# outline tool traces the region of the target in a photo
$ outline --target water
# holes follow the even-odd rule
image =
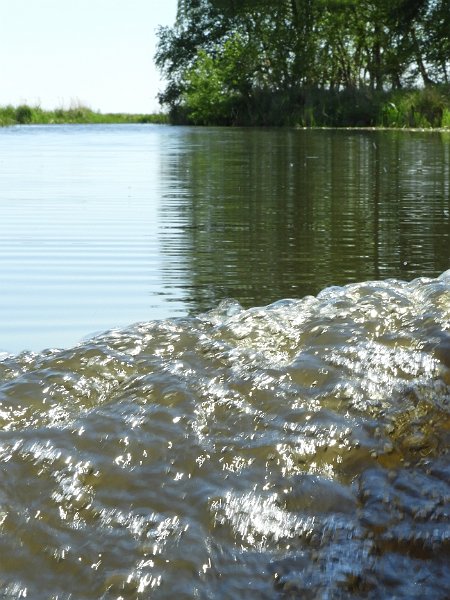
[[[244,306],[266,305],[279,299],[315,294],[327,286],[392,277],[408,280],[422,276],[436,277],[449,267],[450,229],[450,134],[273,130],[230,130],[129,125],[121,126],[14,127],[0,130],[0,351],[14,352],[70,346],[97,332],[143,320],[195,314],[215,307],[222,299],[235,298]]]
[[[88,128],[28,128],[0,131],[0,171],[2,219],[2,279],[8,291],[1,296],[3,348],[15,352],[16,337],[34,350],[12,353],[0,360],[0,596],[6,599],[291,599],[447,599],[450,586],[450,313],[448,140],[441,136],[177,129],[144,127]],[[103,326],[116,328],[70,346],[69,339]],[[125,194],[131,180],[137,187],[126,205]]]
[[[448,598],[450,543],[450,274],[449,270],[438,279],[363,283],[327,289],[317,296],[245,310],[232,300],[195,318],[156,321],[109,333],[69,350],[19,354],[1,363],[1,404],[0,579],[4,598],[327,598]]]

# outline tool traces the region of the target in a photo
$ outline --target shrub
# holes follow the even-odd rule
[[[427,87],[422,89],[410,90],[402,90],[391,93],[383,105],[381,112],[381,120],[383,125],[390,127],[419,127],[423,128],[438,127],[444,126],[444,120],[445,114],[448,109],[449,102],[444,90],[439,87]]]
[[[427,122],[432,127],[437,127],[441,126],[443,114],[445,107],[445,101],[439,89],[435,87],[426,87],[419,95],[417,102],[417,109],[421,115],[423,120]]]
[[[26,105],[21,105],[19,106],[18,106],[15,112],[15,118],[18,124],[26,124],[31,123],[33,115],[32,109],[28,106]]]
[[[8,106],[0,108],[0,126],[5,126],[12,125],[16,123],[16,110],[13,106],[9,105]]]
[[[442,121],[441,125],[446,128],[450,128],[450,108],[446,108],[443,112]]]

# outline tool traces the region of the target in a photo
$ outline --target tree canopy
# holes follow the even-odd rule
[[[160,102],[168,106],[174,119],[203,124],[276,121],[297,107],[306,119],[305,107],[314,98],[353,94],[355,107],[364,113],[364,99],[370,94],[420,85],[424,87],[449,83],[450,49],[450,6],[447,0],[285,0],[185,0],[179,0],[177,19],[173,27],[160,27],[156,63],[168,81],[167,87],[160,95]],[[317,116],[317,101],[312,105]],[[327,112],[324,104],[320,110]]]

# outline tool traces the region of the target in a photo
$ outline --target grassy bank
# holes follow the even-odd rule
[[[376,92],[362,89],[337,92],[323,91],[312,91],[304,93],[302,105],[295,110],[291,116],[300,125],[333,126],[341,127],[350,126],[366,126],[396,128],[450,128],[450,86],[432,86],[424,88],[416,89],[403,89],[386,92]]]
[[[115,113],[100,113],[83,106],[74,107],[67,109],[45,110],[38,106],[30,106],[25,104],[17,107],[11,106],[0,107],[0,126],[8,126],[20,124],[76,124],[101,123],[105,124],[110,123],[151,123],[160,124],[169,122],[167,114],[137,114]]]
[[[295,88],[277,91],[266,89],[253,90],[247,98],[236,96],[223,99],[218,111],[218,103],[208,97],[206,92],[195,96],[195,103],[188,95],[186,103],[177,106],[170,112],[170,122],[178,124],[268,126],[334,127],[435,128],[450,128],[450,85],[436,85],[423,88],[405,88],[389,91],[375,91],[368,88],[347,89],[339,91],[314,88]]]
[[[382,92],[362,88],[337,91],[309,88],[293,88],[287,91],[255,90],[245,99],[236,96],[227,98],[222,102],[219,113],[217,106],[207,95],[199,97],[202,118],[193,118],[190,106],[181,104],[168,115],[164,113],[151,114],[101,113],[81,105],[67,109],[45,110],[38,106],[25,105],[0,107],[0,126],[23,124],[151,123],[160,124],[165,123],[207,125],[273,126],[331,127],[437,128],[450,129],[450,85],[436,85],[423,88],[405,89]]]

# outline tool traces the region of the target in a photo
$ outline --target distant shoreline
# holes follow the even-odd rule
[[[0,107],[0,126],[58,124],[111,124],[140,123],[165,124],[169,122],[169,118],[167,114],[163,113],[149,114],[103,113],[96,111],[81,105],[67,109],[60,108],[53,110],[45,110],[38,106],[32,106],[23,104],[16,107],[11,105]]]
[[[164,124],[196,126],[192,123],[174,122],[168,113],[151,113],[147,114],[141,113],[102,113],[82,106],[66,109],[45,110],[39,107],[23,104],[16,107],[11,105],[0,107],[0,128],[19,125],[45,125],[92,124]],[[435,126],[419,127],[375,125],[371,126],[341,125],[330,126],[317,124],[305,125],[298,124],[294,125],[289,124],[283,125],[272,124],[264,125],[252,124],[240,125],[249,129],[256,127],[276,127],[293,128],[299,130],[330,130],[353,131],[392,131],[415,132],[433,132],[450,133],[450,127]],[[209,126],[226,128],[240,126],[238,125],[221,125],[213,123]]]

